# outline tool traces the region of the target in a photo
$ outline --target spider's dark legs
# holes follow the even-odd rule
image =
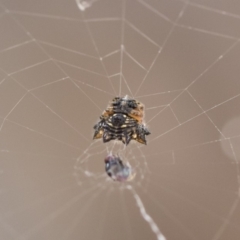
[[[127,146],[131,140],[132,139],[130,135],[129,135],[126,131],[122,137],[122,142]]]
[[[103,142],[105,143],[111,141],[109,140],[113,140],[116,139],[112,136],[106,131],[104,131],[103,138]]]
[[[146,137],[145,136],[150,134],[149,130],[144,126],[145,125],[140,124],[137,129],[136,134],[137,132],[137,139],[136,139],[137,141],[146,145],[147,144],[146,139]]]
[[[103,133],[102,121],[98,122],[100,123],[95,124],[93,128],[95,129],[94,136],[93,134],[93,139],[97,139],[102,137]]]

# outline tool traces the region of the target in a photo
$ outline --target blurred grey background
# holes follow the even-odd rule
[[[158,239],[148,223],[144,220],[134,198],[139,195],[145,209],[167,240],[240,240],[240,164],[240,78],[240,2],[236,0],[88,0],[84,1],[64,0],[0,0],[0,240],[7,240],[78,240],[104,239],[109,240]],[[145,104],[145,121],[151,132],[146,146],[132,142],[124,151],[122,144],[106,143],[92,140],[93,126],[111,99],[120,95],[133,97]],[[125,162],[129,162],[137,174],[133,181],[126,183],[114,182],[105,175],[103,159],[111,150],[123,154]]]

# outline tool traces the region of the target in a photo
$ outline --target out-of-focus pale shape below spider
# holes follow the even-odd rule
[[[148,130],[143,121],[144,115],[144,105],[134,99],[124,96],[126,97],[115,97],[110,103],[107,108],[100,117],[100,121],[94,126],[95,131],[94,134],[93,139],[97,139],[102,138],[104,143],[113,140],[121,140],[124,144],[128,145],[132,138],[140,143],[147,144],[145,136],[150,134],[149,130]]]
[[[115,181],[123,182],[127,181],[131,181],[135,176],[136,175],[135,170],[134,172],[129,164],[124,164],[119,156],[114,156],[116,155],[109,154],[105,159],[105,169],[109,177],[110,177]]]

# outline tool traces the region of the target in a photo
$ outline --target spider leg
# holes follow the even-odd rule
[[[136,139],[136,141],[138,141],[140,143],[147,145],[146,139],[144,134],[143,136],[142,134],[140,135],[138,135]]]
[[[146,145],[147,144],[146,139],[146,137],[145,136],[150,134],[149,130],[144,126],[145,125],[140,124],[139,125],[136,132],[137,134],[137,136],[136,140],[141,143]]]
[[[93,128],[95,129],[94,136],[93,134],[93,139],[98,139],[102,137],[103,133],[103,120],[100,121],[96,124],[95,124]]]
[[[145,135],[150,135],[152,133],[144,126],[143,125],[143,130]]]
[[[131,135],[126,132],[125,132],[123,136],[122,137],[122,142],[127,146],[130,142],[132,138],[131,139]]]
[[[111,141],[109,140],[114,140],[115,139],[114,136],[110,135],[107,131],[104,131],[103,138],[103,142],[105,143]]]

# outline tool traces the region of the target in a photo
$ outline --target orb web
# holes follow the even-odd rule
[[[207,239],[215,240],[228,239],[239,240],[239,209],[240,189],[239,144],[240,134],[238,121],[240,100],[239,71],[239,27],[240,5],[232,2],[214,1],[143,0],[51,1],[30,1],[0,0],[0,11],[1,38],[0,45],[0,185],[1,210],[0,225],[0,238],[9,240],[54,239],[111,239]],[[147,136],[148,144],[144,146],[132,141],[127,147],[115,141],[104,144],[100,141],[92,141],[93,125],[113,97],[126,95],[134,98],[145,104],[146,110],[145,121],[152,135]],[[110,153],[117,153],[136,173],[136,177],[128,182],[112,181],[105,172],[104,159]]]

